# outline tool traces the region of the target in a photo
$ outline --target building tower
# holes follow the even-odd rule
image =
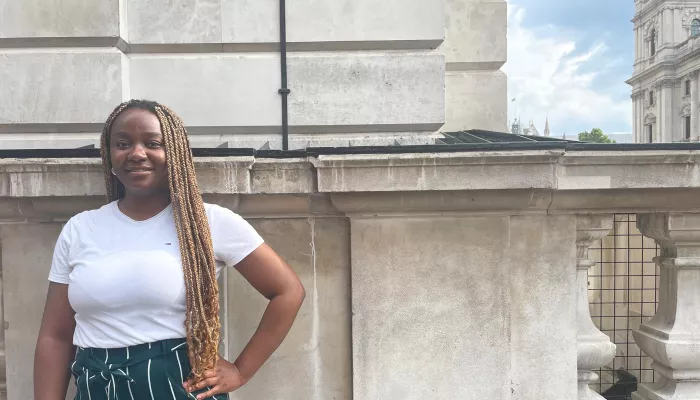
[[[700,46],[700,0],[671,1],[667,0],[634,0],[636,11],[633,19],[635,40],[635,56],[633,77],[626,82],[632,87],[633,113],[633,134],[635,143],[697,141],[700,134],[700,112],[700,90],[698,84],[698,72],[700,68],[700,55],[697,51]]]
[[[544,136],[546,137],[550,137],[550,133],[551,135],[548,119],[548,117],[547,116],[544,131]]]

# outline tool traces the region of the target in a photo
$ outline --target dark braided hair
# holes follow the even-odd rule
[[[180,118],[169,108],[156,102],[143,100],[131,100],[116,107],[105,123],[101,138],[101,153],[104,170],[108,201],[113,201],[124,198],[126,192],[123,184],[111,173],[112,165],[110,157],[110,132],[113,122],[124,110],[138,108],[152,112],[159,120],[164,142],[169,188],[184,274],[186,291],[186,310],[185,325],[187,333],[188,354],[192,369],[192,378],[197,380],[202,378],[205,370],[214,368],[218,359],[218,350],[220,335],[218,288],[215,270],[215,262],[210,229],[208,224],[203,202],[197,183],[192,154],[186,130]]]

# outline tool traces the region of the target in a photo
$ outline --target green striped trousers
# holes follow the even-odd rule
[[[196,399],[196,395],[209,389],[207,388],[188,394],[181,384],[190,375],[190,366],[187,354],[187,345],[185,339],[176,339],[144,344],[122,348],[110,349],[78,348],[75,360],[71,365],[71,372],[74,376],[77,389],[75,400],[175,400]],[[208,399],[223,400],[228,399],[228,395],[220,394]]]

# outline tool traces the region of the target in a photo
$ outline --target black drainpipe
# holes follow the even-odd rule
[[[285,0],[279,0],[280,18],[280,47],[281,69],[281,88],[277,91],[281,95],[282,117],[282,144],[283,150],[288,150],[288,142],[289,138],[288,125],[288,97],[290,90],[287,86],[287,62],[286,23],[286,13]]]

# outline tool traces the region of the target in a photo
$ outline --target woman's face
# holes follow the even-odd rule
[[[156,116],[150,111],[138,108],[132,108],[124,111],[114,120],[110,133],[110,154],[113,171],[124,186],[128,195],[139,196],[137,197],[159,195],[167,192],[169,188],[167,174],[165,149],[159,121]]]

